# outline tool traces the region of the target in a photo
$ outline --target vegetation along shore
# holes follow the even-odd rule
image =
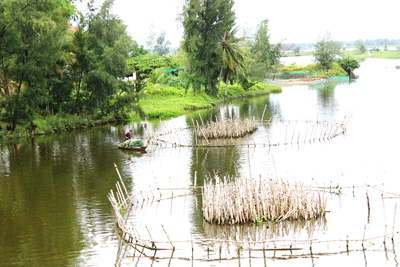
[[[24,1],[8,1],[3,2],[0,9],[0,108],[0,139],[5,139],[85,128],[108,123],[142,120],[146,118],[167,118],[179,116],[192,111],[209,107],[233,98],[262,95],[281,92],[281,86],[266,83],[268,78],[279,78],[292,72],[304,72],[305,76],[333,77],[350,75],[359,65],[355,58],[392,56],[399,59],[399,52],[375,49],[372,55],[360,44],[355,51],[344,51],[340,43],[332,39],[329,33],[315,41],[313,52],[306,52],[315,56],[315,63],[304,67],[295,65],[283,66],[279,59],[288,52],[287,44],[271,43],[267,20],[261,20],[252,34],[246,34],[236,27],[232,1],[222,0],[224,9],[207,10],[194,6],[185,7],[179,17],[184,30],[180,47],[172,49],[163,31],[158,37],[150,31],[146,47],[141,46],[126,33],[127,26],[111,10],[114,0],[105,0],[100,8],[95,8],[93,2],[89,3],[88,14],[83,14],[77,11],[73,1],[44,0],[27,5]],[[211,24],[197,23],[200,17],[223,21],[215,27]],[[291,51],[296,55],[305,54],[295,47]]]

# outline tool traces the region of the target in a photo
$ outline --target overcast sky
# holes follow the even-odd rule
[[[262,19],[268,19],[271,39],[273,43],[283,40],[287,43],[314,43],[318,37],[330,31],[333,39],[341,41],[353,41],[357,39],[376,39],[380,38],[395,39],[400,39],[400,20],[398,14],[398,6],[399,0],[383,0],[371,2],[355,0],[337,0],[331,1],[309,0],[276,0],[272,1],[258,0],[235,0],[236,24],[241,27],[245,27],[253,30]],[[182,7],[183,0],[115,0],[115,4],[112,12],[121,18],[128,27],[129,34],[140,44],[144,45],[149,33],[149,27],[153,23],[156,33],[165,30],[167,39],[171,41],[173,47],[178,47],[183,33],[181,25],[176,19]],[[79,4],[78,9],[85,9],[87,4]],[[103,0],[97,0],[97,4],[101,4]]]

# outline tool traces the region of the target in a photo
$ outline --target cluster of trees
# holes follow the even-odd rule
[[[227,82],[239,81],[246,89],[264,78],[279,61],[281,45],[270,45],[267,20],[260,23],[255,34],[251,38],[238,37],[232,0],[185,0],[180,18],[185,31],[181,45],[175,56],[166,56],[170,51],[170,44],[164,31],[157,36],[151,28],[146,50],[126,34],[126,26],[111,10],[115,0],[105,0],[100,8],[95,8],[95,0],[88,1],[88,14],[83,15],[76,10],[75,0],[5,0],[0,3],[0,120],[8,122],[12,132],[18,123],[25,124],[38,115],[61,113],[94,115],[116,114],[133,100],[133,84],[122,82],[133,70],[137,71],[138,81],[136,88],[139,92],[153,73],[159,69],[180,69],[179,81],[169,79],[169,83],[178,83],[187,89],[192,88],[194,93],[203,90],[210,95],[218,97],[221,79]]]
[[[134,87],[138,93],[149,83],[156,83],[162,75],[161,70],[179,70],[179,74],[162,80],[169,85],[193,90],[194,94],[202,91],[214,97],[219,97],[221,81],[225,81],[225,96],[228,83],[237,82],[246,90],[266,78],[268,74],[277,72],[279,60],[282,55],[282,43],[271,44],[267,20],[262,20],[257,26],[253,34],[244,33],[240,37],[235,23],[235,13],[233,9],[234,0],[185,0],[180,17],[184,32],[180,47],[173,56],[167,56],[170,51],[170,44],[163,30],[157,38],[152,25],[146,48],[133,41],[126,31],[127,27],[111,10],[115,0],[105,0],[100,8],[95,8],[95,0],[89,0],[87,14],[83,15],[75,10],[74,0],[2,0],[0,6],[0,120],[8,122],[12,132],[18,123],[25,124],[32,121],[35,116],[60,113],[92,115],[101,117],[112,113],[115,118],[134,101]],[[317,42],[315,55],[316,59],[323,68],[329,69],[341,45],[327,36]],[[135,85],[123,81],[134,69],[137,73],[138,81]]]
[[[315,58],[315,60],[323,69],[328,70],[331,68],[333,63],[337,62],[342,69],[346,71],[349,76],[353,73],[354,69],[359,68],[359,64],[358,61],[350,57],[338,58],[341,54],[340,52],[343,47],[340,42],[332,39],[330,32],[327,32],[324,36],[320,37],[314,45],[315,51],[313,54]],[[361,44],[358,48],[359,50],[363,49],[367,49]],[[361,52],[364,53],[365,51]]]
[[[109,106],[109,97],[119,90],[127,90],[126,86],[119,78],[125,77],[128,72],[126,61],[129,53],[135,48],[135,44],[126,33],[126,27],[121,20],[110,12],[114,0],[105,0],[100,9],[96,9],[93,0],[88,3],[89,11],[86,16],[77,13],[75,9],[74,0],[5,0],[0,2],[0,108],[1,120],[9,122],[11,130],[14,130],[17,124],[31,121],[35,114],[45,114],[61,112],[95,114],[97,108],[106,111]],[[75,19],[78,27],[73,27],[68,23]]]
[[[281,44],[273,45],[270,44],[267,20],[262,21],[258,26],[255,33],[251,38],[241,37],[237,37],[237,28],[235,28],[235,14],[232,0],[186,0],[180,17],[184,30],[183,40],[181,46],[183,52],[185,57],[185,63],[184,76],[188,86],[190,85],[194,93],[199,92],[204,88],[205,93],[219,97],[219,88],[221,79],[225,79],[226,83],[231,82],[236,79],[246,89],[265,78],[267,74],[278,61],[281,55]]]
[[[149,35],[146,41],[146,47],[147,51],[151,53],[155,53],[161,56],[169,55],[171,43],[166,37],[166,34],[164,30],[161,31],[158,37],[156,37],[156,34],[154,30],[154,26],[152,22],[149,28]]]

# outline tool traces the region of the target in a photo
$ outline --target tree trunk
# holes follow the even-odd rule
[[[217,98],[219,98],[220,84],[222,76],[223,69],[223,65],[222,64],[220,72],[218,85]]]
[[[76,103],[77,111],[78,115],[80,112],[80,90],[82,78],[82,72],[81,75],[80,73],[81,77],[77,85]]]
[[[229,79],[229,72],[228,70],[226,81],[225,96],[226,98],[227,96],[228,85]]]
[[[22,78],[21,80],[18,87],[16,94],[16,108],[14,110],[11,121],[11,133],[13,133],[15,129],[16,125],[17,118],[18,114],[18,107],[20,95],[20,93],[22,85]]]

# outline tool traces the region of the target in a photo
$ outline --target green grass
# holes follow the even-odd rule
[[[23,125],[18,125],[13,133],[5,130],[8,123],[1,122],[2,130],[0,130],[0,139],[12,139],[34,135],[53,134],[53,133],[69,131],[77,129],[84,129],[98,125],[105,124],[112,121],[112,117],[104,118],[100,120],[95,121],[85,116],[81,115],[49,115],[45,117],[37,117],[33,119],[33,122],[36,127],[32,130],[28,121]]]
[[[344,50],[346,51],[341,51],[341,55],[346,56],[351,56],[351,57],[360,59],[367,58],[376,58],[395,59],[400,59],[400,51],[396,50],[382,51],[374,52],[370,54],[368,52],[361,54],[359,54],[357,50]],[[307,52],[302,52],[299,54],[297,56],[308,56],[313,55],[313,51],[305,51]],[[296,56],[293,52],[284,52],[283,58],[284,57],[291,57]]]
[[[300,53],[296,55],[294,52],[285,52],[283,53],[283,57],[287,57],[302,56],[308,56],[313,55],[313,52],[311,51],[303,51],[305,52],[300,52]]]
[[[347,56],[349,56],[360,59],[369,58],[376,58],[395,59],[400,59],[400,51],[382,51],[374,52],[370,54],[368,52],[361,54],[360,54],[355,50],[351,50],[347,51],[343,51],[342,53]]]
[[[167,118],[180,116],[192,111],[206,108],[210,108],[215,105],[224,100],[225,88],[225,83],[221,82],[220,91],[220,98],[215,98],[208,95],[203,92],[198,93],[194,96],[192,90],[189,90],[187,94],[184,94],[184,89],[171,89],[171,87],[159,87],[155,94],[150,94],[148,90],[146,94],[142,94],[142,96],[138,103],[142,110],[146,115],[147,118]],[[279,86],[263,83],[258,83],[250,88],[246,91],[238,84],[228,85],[227,99],[231,99],[237,97],[262,95],[260,94],[279,93],[283,89]]]
[[[338,63],[334,62],[331,68],[327,71],[323,69],[322,69],[316,64],[309,64],[306,66],[296,65],[294,64],[286,66],[283,67],[278,69],[278,74],[301,72],[307,73],[307,75],[324,76],[334,77],[339,76],[347,76],[347,73],[340,67]],[[279,78],[279,75],[276,77]]]
[[[220,94],[220,98],[212,97],[203,92],[197,93],[193,97],[193,91],[189,90],[186,95],[184,88],[177,88],[165,85],[156,85],[148,84],[140,95],[138,104],[138,108],[133,109],[128,115],[128,121],[141,121],[140,113],[144,113],[148,119],[155,118],[168,118],[181,116],[189,112],[206,108],[210,108],[226,99],[232,99],[237,97],[263,95],[271,93],[277,93],[282,91],[282,88],[278,86],[264,83],[258,83],[246,91],[238,84],[228,85],[228,93],[227,98],[224,97],[225,89],[225,84],[221,81]],[[111,115],[100,120],[95,121],[88,117],[81,115],[49,115],[45,117],[36,117],[33,121],[37,128],[30,133],[28,121],[25,125],[18,125],[14,133],[6,132],[7,123],[0,122],[1,129],[0,132],[0,139],[12,139],[26,136],[35,135],[50,134],[58,132],[69,131],[77,129],[83,129],[98,125],[107,123],[116,120]]]
[[[139,101],[139,105],[144,112],[148,118],[163,118],[176,117],[184,114],[191,110],[210,107],[212,102],[209,96],[204,93],[199,93],[194,96],[179,96],[175,95],[169,96],[158,95],[146,98]]]

